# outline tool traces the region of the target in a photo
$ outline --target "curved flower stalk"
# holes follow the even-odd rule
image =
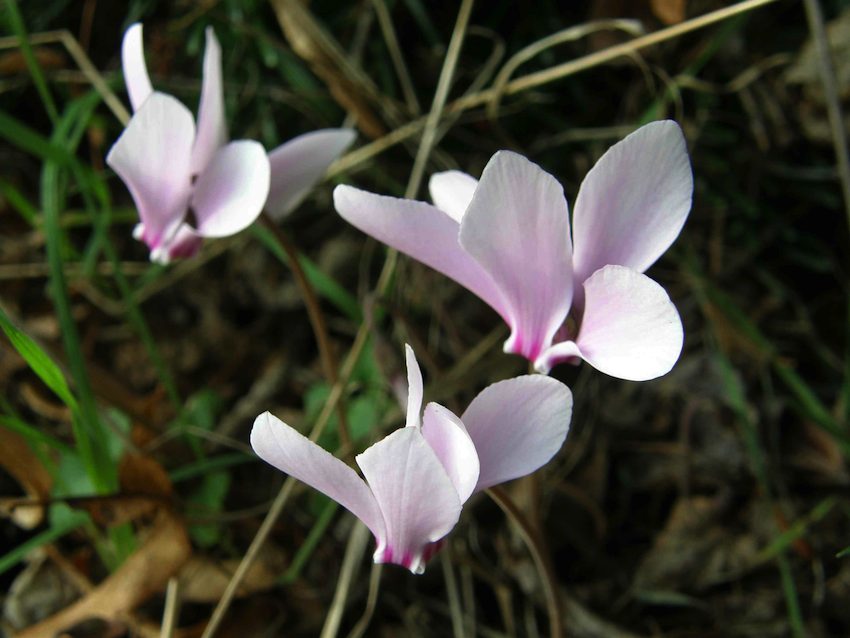
[[[267,412],[256,418],[251,434],[251,446],[263,460],[331,497],[363,521],[376,538],[375,562],[400,564],[414,573],[423,573],[427,561],[458,521],[463,504],[474,492],[533,472],[551,459],[565,441],[571,417],[572,397],[569,389],[557,380],[538,375],[524,376],[492,384],[477,396],[460,418],[439,404],[429,403],[422,413],[423,389],[421,372],[411,347],[406,346],[408,385],[407,424],[355,457],[364,478],[349,466]]]
[[[334,159],[354,140],[351,130],[330,129],[309,133],[293,139],[267,155],[262,145],[255,141],[243,140],[229,142],[225,118],[220,45],[212,29],[207,28],[201,95],[196,123],[189,110],[174,97],[153,90],[145,63],[142,39],[142,25],[137,23],[126,31],[122,46],[122,66],[134,115],[108,154],[107,162],[127,185],[139,211],[140,221],[133,236],[149,245],[151,261],[166,263],[175,258],[192,256],[198,251],[204,237],[223,237],[237,233],[253,223],[265,205],[273,216],[278,218],[298,205]]]
[[[377,195],[344,185],[334,189],[335,206],[340,215],[362,231],[445,274],[476,294],[501,315],[512,330],[503,350],[524,356],[545,374],[557,363],[581,359],[610,376],[639,381],[658,377],[672,369],[682,349],[683,333],[680,317],[664,289],[642,273],[661,256],[679,234],[691,207],[693,180],[682,130],[671,120],[647,124],[610,148],[589,172],[580,188],[573,215],[572,238],[567,201],[557,180],[521,155],[508,151],[497,151],[484,169],[480,181],[457,170],[433,175],[429,185],[434,204]]]

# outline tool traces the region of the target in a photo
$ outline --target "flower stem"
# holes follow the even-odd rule
[[[561,638],[563,634],[560,607],[558,600],[554,576],[548,564],[543,557],[542,545],[535,532],[527,520],[501,487],[491,487],[485,491],[516,526],[531,555],[540,576],[544,592],[550,624],[550,637],[555,638]]]
[[[265,212],[261,217],[261,222],[265,228],[271,232],[283,250],[287,258],[296,283],[303,299],[314,334],[324,375],[331,386],[335,385],[338,380],[338,367],[329,338],[325,319],[315,292],[299,262],[298,251],[289,238],[275,222]],[[341,398],[336,405],[339,428],[339,436],[342,447],[346,449],[353,449],[345,415],[345,409]]]

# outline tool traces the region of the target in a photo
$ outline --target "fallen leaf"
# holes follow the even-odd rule
[[[32,450],[24,437],[4,427],[0,427],[0,466],[8,472],[21,486],[28,497],[37,501],[43,501],[48,498],[52,484],[52,478],[38,457]],[[26,529],[32,529],[42,522],[44,515],[44,506],[33,504],[31,505],[18,505],[12,508],[9,515],[16,524]]]
[[[170,577],[177,572],[190,555],[191,548],[183,521],[172,511],[162,508],[158,513],[149,537],[116,571],[80,600],[60,612],[20,633],[17,638],[43,638],[56,635],[63,630],[89,618],[100,618],[110,620],[120,620],[152,596],[163,591]]]
[[[215,603],[221,598],[233,574],[241,561],[237,559],[218,561],[206,556],[194,556],[183,565],[178,576],[182,601],[200,603]],[[258,557],[247,571],[236,594],[238,598],[244,597],[256,592],[268,590],[274,586],[286,567],[284,553],[267,542],[262,548]]]
[[[650,7],[654,15],[660,20],[667,25],[671,25],[679,23],[685,20],[686,14],[686,0],[650,0]]]
[[[273,0],[272,4],[282,30],[294,52],[308,63],[315,74],[323,80],[334,99],[347,111],[354,113],[357,118],[357,126],[368,136],[374,139],[382,136],[385,132],[385,128],[368,103],[362,83],[350,73],[346,73],[339,63],[345,63],[345,55],[334,41],[315,20],[300,0]]]

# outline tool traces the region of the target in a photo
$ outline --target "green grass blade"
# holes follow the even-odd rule
[[[29,366],[56,395],[62,400],[65,405],[73,410],[77,410],[77,402],[71,391],[61,370],[49,356],[25,333],[16,327],[0,307],[0,326],[16,350],[24,359]]]
[[[69,166],[78,162],[65,148],[48,139],[15,118],[0,110],[0,136],[14,146],[45,161],[51,161],[63,166]]]
[[[37,428],[28,424],[19,418],[11,415],[0,415],[0,426],[19,434],[32,443],[44,444],[61,453],[72,453],[71,449],[61,441],[43,432]]]
[[[50,119],[55,126],[59,119],[58,110],[47,85],[44,75],[33,53],[29,40],[29,36],[15,0],[6,0],[6,4],[12,29],[19,40],[19,46],[40,97]]]
[[[67,534],[86,524],[88,517],[80,512],[74,512],[74,514],[46,529],[0,557],[0,574],[4,573],[24,559],[29,553],[38,548],[53,542]]]
[[[32,226],[37,227],[39,212],[19,190],[9,182],[0,178],[0,194],[21,216],[24,220]]]
[[[62,169],[57,163],[47,160],[43,166],[41,178],[41,193],[51,292],[79,402],[80,410],[75,412],[73,423],[77,445],[88,473],[97,489],[102,492],[112,491],[117,486],[117,472],[110,459],[96,405],[70,304],[65,276],[62,249],[65,240],[60,223],[60,213],[63,207],[64,177]],[[69,105],[53,134],[50,142],[61,145],[65,142],[85,103],[79,101]]]
[[[283,585],[290,584],[296,580],[314,552],[316,547],[324,534],[338,508],[338,504],[328,498],[323,509],[304,541],[299,548],[294,556],[290,565],[280,578],[278,582]]]

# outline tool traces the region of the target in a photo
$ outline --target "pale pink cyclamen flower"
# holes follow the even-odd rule
[[[360,230],[439,271],[471,290],[501,315],[512,330],[503,350],[525,356],[544,374],[559,362],[582,359],[606,374],[629,380],[648,380],[668,373],[680,355],[684,336],[680,317],[664,289],[642,273],[661,256],[679,234],[691,207],[693,180],[684,138],[678,125],[670,120],[647,124],[607,150],[583,181],[574,207],[572,239],[568,207],[562,188],[555,178],[521,155],[499,150],[485,166],[480,181],[457,170],[432,175],[429,186],[434,204],[373,194],[345,185],[334,190],[335,206],[340,215]]]
[[[423,573],[427,560],[458,521],[463,503],[475,492],[530,473],[547,463],[562,446],[569,428],[573,401],[570,390],[557,380],[539,375],[524,376],[492,384],[475,398],[460,418],[439,404],[429,403],[422,414],[423,386],[421,373],[411,347],[406,346],[408,393],[406,426],[388,435],[355,458],[366,480],[362,479],[355,470],[267,412],[256,418],[251,434],[251,444],[258,455],[273,466],[319,490],[348,509],[368,527],[377,541],[374,562],[400,564],[414,573]]]
[[[324,173],[329,165],[353,140],[353,131],[343,129],[326,129],[299,136],[279,147],[268,155],[258,142],[247,140],[229,142],[225,119],[220,45],[212,29],[207,28],[201,93],[197,124],[188,109],[174,97],[153,90],[145,64],[142,39],[142,25],[137,23],[126,31],[122,46],[122,65],[134,116],[107,156],[107,162],[127,185],[139,211],[140,221],[133,234],[151,249],[151,260],[166,263],[174,258],[191,256],[198,251],[203,237],[223,237],[237,233],[255,221],[265,205],[271,215],[277,219],[295,207]]]

